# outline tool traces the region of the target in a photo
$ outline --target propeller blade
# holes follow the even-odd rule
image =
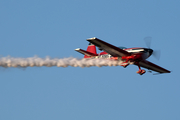
[[[150,50],[151,45],[152,37],[148,36],[149,37],[145,37],[144,40],[146,44],[146,45]],[[158,61],[160,58],[161,51],[159,50],[153,50],[152,56],[153,55]]]
[[[146,44],[146,45],[149,49],[151,46],[152,37],[145,37],[144,40]]]
[[[159,50],[154,50],[154,51],[152,55],[158,60],[160,59],[160,57],[161,51]]]

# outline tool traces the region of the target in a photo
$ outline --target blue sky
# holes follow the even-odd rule
[[[32,57],[36,55],[43,58],[47,56],[61,58],[74,56],[72,57],[82,58],[82,55],[74,51],[75,48],[79,48],[86,49],[88,43],[86,39],[92,37],[96,37],[117,46],[134,47],[146,47],[143,39],[147,36],[152,36],[152,49],[161,50],[161,57],[159,61],[152,57],[147,59],[173,72],[169,74],[155,75],[147,73],[142,76],[136,74],[137,66],[129,66],[125,69],[122,67],[92,67],[88,68],[70,67],[66,68],[50,67],[30,67],[25,69],[15,68],[7,68],[9,69],[0,68],[0,93],[1,97],[0,102],[0,119],[5,120],[55,120],[59,119],[68,120],[96,120],[100,119],[107,120],[145,120],[159,119],[168,120],[180,120],[180,97],[179,64],[180,56],[179,58],[180,20],[179,6],[180,1],[176,0],[113,0],[109,1],[97,0],[38,0],[0,0],[0,56],[25,57]]]

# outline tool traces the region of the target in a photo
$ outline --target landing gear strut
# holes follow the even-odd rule
[[[128,61],[131,60],[135,61],[136,60],[135,64],[138,65],[139,69],[136,73],[141,74],[139,75],[143,75],[146,71],[145,70],[140,68],[139,61],[137,61],[139,57],[140,58],[142,56],[138,55],[140,56],[136,55],[131,55],[133,56],[124,56],[120,59],[125,60],[127,60],[120,65],[123,66],[125,68],[129,65]]]
[[[141,69],[139,63],[135,63],[138,65],[139,69],[136,73],[141,74],[139,75],[143,75],[146,71],[143,69]]]

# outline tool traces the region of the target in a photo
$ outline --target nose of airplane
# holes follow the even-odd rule
[[[152,49],[149,49],[149,54],[152,55],[153,51]]]

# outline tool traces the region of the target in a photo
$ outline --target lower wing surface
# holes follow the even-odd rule
[[[139,64],[140,66],[154,71],[161,73],[170,73],[170,71],[163,68],[157,65],[146,60],[142,60],[144,61],[140,61]],[[136,65],[137,65],[137,64],[136,63]]]

